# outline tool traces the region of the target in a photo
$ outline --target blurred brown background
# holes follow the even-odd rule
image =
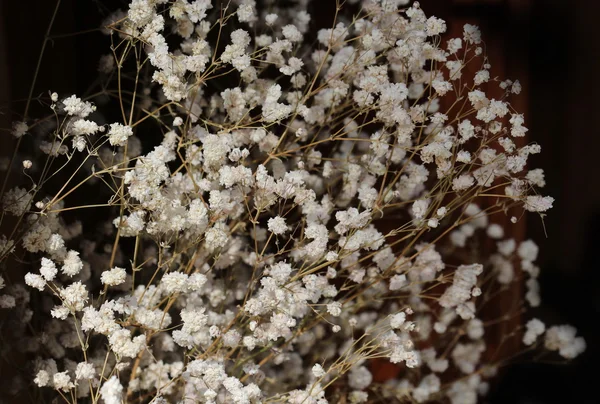
[[[540,260],[543,307],[532,314],[553,323],[572,322],[586,338],[589,349],[584,356],[568,366],[554,366],[538,363],[517,365],[510,368],[487,401],[494,403],[600,403],[595,384],[596,365],[600,359],[596,342],[600,335],[596,323],[600,318],[600,255],[595,251],[600,242],[600,183],[598,179],[600,158],[596,156],[600,150],[600,100],[596,94],[600,89],[600,44],[596,20],[600,10],[600,2],[593,0],[422,0],[425,13],[447,19],[450,32],[458,32],[466,21],[481,26],[491,62],[493,75],[520,80],[525,90],[517,101],[517,109],[526,113],[526,124],[529,128],[529,139],[542,145],[543,153],[534,157],[532,166],[544,168],[547,182],[545,193],[556,197],[555,205],[543,222],[533,216],[528,218],[527,234],[541,245]],[[56,18],[33,95],[46,94],[50,90],[62,94],[83,93],[90,84],[86,77],[94,77],[100,49],[107,49],[108,39],[97,32],[69,35],[98,25],[108,12],[126,4],[125,0],[63,0]],[[56,4],[55,0],[0,0],[0,126],[7,129],[12,119],[20,119],[45,33]],[[2,131],[0,142],[0,155],[11,153],[14,141]],[[335,6],[335,0],[320,0],[317,15],[327,15]],[[0,380],[7,381],[7,366],[0,366]],[[37,105],[33,104],[30,115],[39,116]]]

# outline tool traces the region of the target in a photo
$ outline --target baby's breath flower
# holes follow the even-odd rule
[[[12,124],[12,132],[11,132],[14,137],[19,138],[26,134],[29,128],[27,124],[26,123],[21,121],[17,121]]]
[[[108,138],[111,145],[116,146],[122,146],[126,144],[128,138],[133,135],[132,128],[126,125],[123,125],[119,123],[114,123],[110,125],[110,129],[108,132]]]
[[[525,203],[525,209],[531,212],[544,212],[548,210],[553,207],[554,198],[547,196],[542,196],[534,195],[532,196],[527,196]]]
[[[115,286],[124,283],[126,279],[126,273],[125,268],[115,267],[107,271],[104,271],[101,275],[101,281],[104,285],[111,286]]]
[[[326,373],[322,366],[319,364],[315,364],[312,368],[312,373],[315,377],[320,378],[324,376],[325,376]]]
[[[116,376],[112,375],[106,382],[104,382],[100,390],[100,394],[102,398],[106,404],[118,404],[122,402],[123,387]]]
[[[33,288],[35,288],[41,291],[43,291],[46,285],[46,282],[42,276],[30,273],[25,274],[25,283],[29,286]]]
[[[498,291],[525,288],[522,300],[535,307],[541,304],[537,244],[520,238],[500,216],[509,211],[515,224],[526,211],[545,214],[555,200],[536,194],[546,181],[543,170],[530,168],[529,157],[542,151],[539,145],[515,140],[526,135],[525,118],[509,101],[522,90],[518,81],[494,78],[479,28],[466,23],[459,38],[446,38],[447,23],[408,0],[368,0],[355,9],[339,2],[334,25],[315,31],[307,1],[283,2],[236,1],[216,7],[212,0],[130,0],[126,9],[111,14],[102,24],[113,45],[100,53],[96,84],[101,91],[86,101],[74,95],[61,99],[52,92],[48,117],[14,123],[11,132],[23,146],[13,158],[0,159],[0,169],[19,168],[9,182],[25,181],[3,191],[2,208],[9,230],[0,240],[2,259],[18,258],[26,275],[0,279],[0,307],[12,328],[7,341],[33,357],[30,378],[54,400],[59,396],[115,404],[142,397],[158,404],[174,401],[241,404],[278,401],[321,404],[331,399],[356,403],[402,399],[417,402],[474,402],[489,389],[488,381],[506,358],[493,352],[497,321],[515,322],[522,304],[497,305]],[[522,349],[549,349],[570,360],[587,346],[571,325],[547,326],[536,318],[524,325]],[[403,378],[388,389],[372,388],[377,360],[404,365]],[[116,111],[122,122],[104,124]],[[521,339],[517,331],[503,337]]]
[[[46,281],[50,282],[50,281],[54,280],[55,277],[58,271],[55,265],[51,260],[46,258],[42,258],[41,264],[40,273]]]
[[[88,292],[85,286],[79,281],[73,283],[64,289],[60,290],[60,295],[63,300],[63,305],[68,308],[72,311],[79,311],[83,309],[88,300]]]

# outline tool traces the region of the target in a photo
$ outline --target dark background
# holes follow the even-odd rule
[[[540,244],[542,308],[530,313],[552,324],[572,323],[585,338],[588,348],[583,356],[566,365],[523,363],[508,368],[488,398],[490,403],[600,403],[596,384],[600,354],[596,343],[599,335],[600,281],[600,191],[598,178],[600,159],[600,101],[597,94],[600,89],[600,46],[597,21],[600,10],[600,3],[595,0],[558,1],[552,0],[424,0],[420,2],[428,15],[435,15],[448,21],[449,31],[459,31],[465,22],[481,26],[493,68],[491,74],[520,80],[524,88],[518,109],[526,113],[529,140],[542,144],[542,155],[534,156],[531,166],[545,168],[547,184],[545,193],[556,198],[555,205],[543,222],[532,215],[527,222],[527,235]],[[33,95],[47,94],[49,89],[62,95],[84,93],[90,84],[86,77],[94,77],[100,52],[108,52],[108,38],[98,32],[70,35],[76,32],[98,26],[103,17],[126,2],[117,0],[63,0],[57,14]],[[56,4],[54,0],[0,0],[0,127],[9,128],[11,120],[21,118],[43,39]],[[335,7],[335,0],[320,0],[316,18],[325,21]],[[14,141],[3,132],[0,138],[0,154],[10,154]],[[29,115],[38,117],[44,110],[34,102]],[[0,379],[6,380],[6,368],[0,367]]]

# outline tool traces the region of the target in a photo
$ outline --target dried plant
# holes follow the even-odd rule
[[[38,100],[48,106],[48,117],[15,122],[11,131],[20,144],[6,169],[2,195],[2,221],[13,229],[0,240],[3,269],[21,261],[24,273],[0,278],[4,356],[15,350],[29,358],[27,369],[15,373],[14,391],[35,385],[35,399],[60,397],[70,403],[249,403],[476,402],[500,367],[527,351],[556,351],[567,359],[584,351],[585,343],[569,325],[546,327],[538,318],[525,323],[524,309],[539,304],[535,242],[511,239],[511,228],[528,211],[543,216],[554,200],[537,192],[544,184],[543,170],[527,168],[527,157],[540,151],[538,144],[524,144],[524,118],[510,106],[511,95],[521,92],[519,81],[493,79],[478,27],[466,24],[461,38],[445,39],[446,23],[404,0],[339,1],[330,29],[313,30],[308,1],[275,1],[133,0],[126,11],[117,11],[105,24],[108,53],[100,58],[98,86],[87,99],[53,93]],[[372,370],[383,360],[397,365],[389,381],[374,380]],[[500,99],[489,99],[483,88],[501,87]],[[9,175],[22,172],[20,186],[8,188]],[[118,118],[102,112],[117,109]],[[523,299],[518,285],[528,287]]]

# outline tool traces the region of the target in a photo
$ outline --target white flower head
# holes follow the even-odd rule
[[[113,267],[112,269],[105,271],[101,274],[101,281],[104,285],[111,286],[115,286],[124,283],[126,279],[126,272],[124,268],[117,267]]]
[[[108,131],[108,135],[109,143],[113,146],[124,146],[126,143],[128,138],[133,135],[133,131],[131,127],[126,125],[123,125],[119,123],[114,123],[110,125],[110,130]]]

